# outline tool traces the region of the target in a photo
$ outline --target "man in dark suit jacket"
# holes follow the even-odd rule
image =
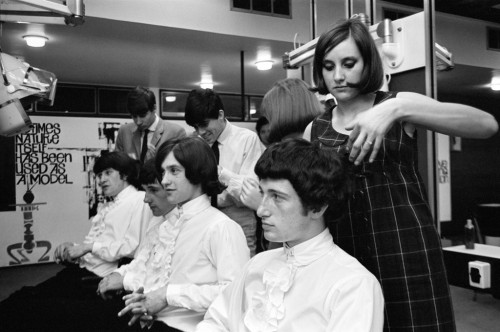
[[[125,124],[120,127],[117,138],[115,147],[115,151],[123,151],[133,158],[139,160],[143,163],[146,160],[154,157],[157,148],[164,142],[171,139],[176,139],[186,136],[185,130],[180,126],[167,121],[162,120],[156,113],[156,101],[154,93],[146,88],[139,86],[128,93],[127,100],[127,108],[134,122],[134,123]]]

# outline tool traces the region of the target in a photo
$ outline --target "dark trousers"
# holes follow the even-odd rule
[[[147,329],[149,328],[146,327],[142,329],[143,330],[137,329],[137,331],[146,332],[183,332],[183,331],[176,329],[167,325],[160,321],[155,321],[151,328]],[[140,325],[138,324],[137,324],[138,326]]]
[[[106,302],[96,294],[97,287],[100,280],[96,275],[75,265],[66,267],[55,276],[34,287],[24,287],[0,303],[0,330],[4,332],[17,331],[77,331],[81,332],[108,331],[127,331],[128,317],[118,318],[117,313],[125,306],[120,296]]]

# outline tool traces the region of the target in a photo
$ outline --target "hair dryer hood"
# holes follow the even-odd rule
[[[52,106],[55,95],[57,82],[56,76],[52,73],[47,71],[32,67],[27,63],[21,61],[5,53],[0,53],[0,62],[4,84],[0,84],[0,135],[8,136],[12,136],[30,131],[31,126],[31,122],[24,109],[29,107],[33,102],[41,102]]]

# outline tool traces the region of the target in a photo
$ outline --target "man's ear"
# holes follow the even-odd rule
[[[224,120],[225,116],[224,115],[224,110],[220,109],[218,115],[218,119],[220,119]]]
[[[328,207],[328,205],[326,205],[318,209],[316,209],[310,210],[310,214],[313,219],[319,219],[323,217],[325,212]]]

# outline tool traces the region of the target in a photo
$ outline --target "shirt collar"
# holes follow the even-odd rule
[[[312,238],[293,247],[290,247],[285,243],[283,248],[286,255],[286,260],[299,266],[308,265],[324,255],[333,249],[335,245],[332,237],[327,227],[323,232]]]
[[[188,220],[201,212],[211,206],[210,200],[206,194],[202,194],[196,198],[183,204],[182,206],[178,206],[171,211],[176,214],[179,219],[183,217],[183,220]]]
[[[137,191],[132,185],[129,185],[121,191],[111,200],[115,202],[115,203],[127,196],[131,193]]]
[[[155,112],[155,120],[152,125],[148,128],[149,132],[153,132],[155,131],[157,126],[159,122],[159,118],[157,114]]]
[[[221,133],[217,139],[218,143],[224,145],[227,140],[231,134],[232,130],[232,126],[228,120],[226,118],[226,124],[224,129]]]

